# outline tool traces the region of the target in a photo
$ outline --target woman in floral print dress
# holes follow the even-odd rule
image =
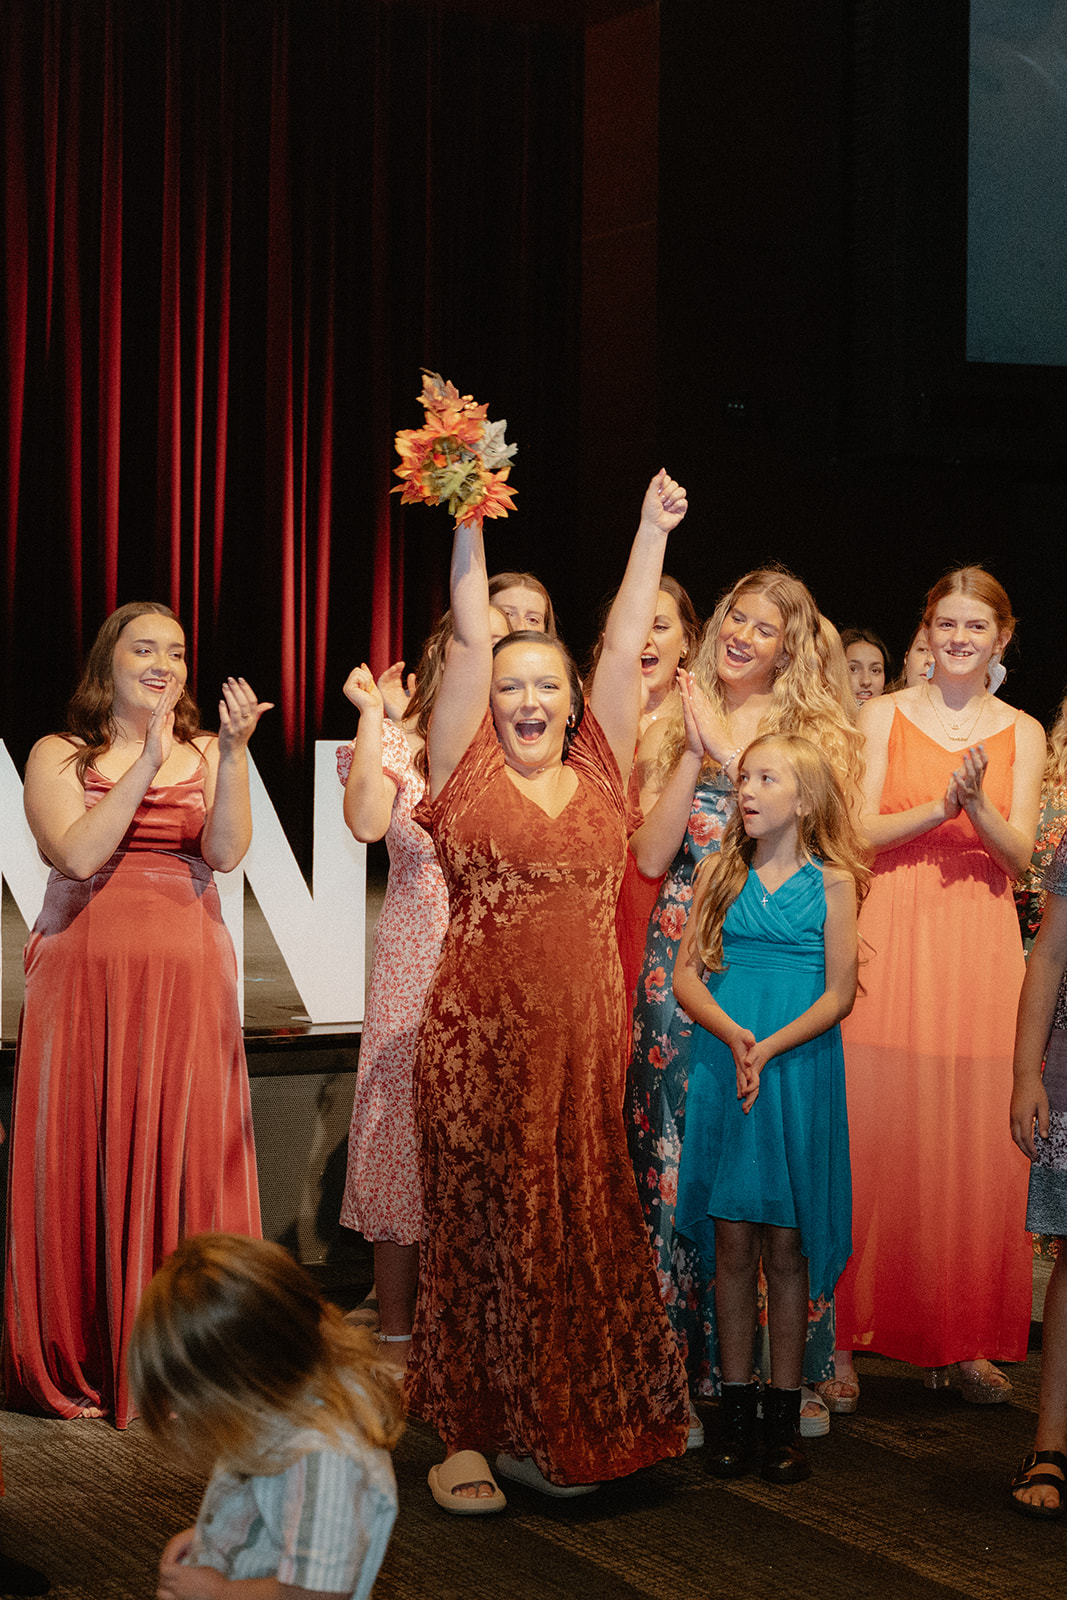
[[[694,666],[699,722],[706,755],[685,833],[650,920],[646,959],[638,985],[631,1062],[627,1080],[626,1115],[630,1150],[668,1315],[687,1365],[692,1391],[705,1397],[717,1393],[719,1383],[713,1285],[693,1244],[675,1233],[675,1200],[684,1122],[692,1023],[673,998],[671,974],[692,896],[692,877],[701,858],[716,850],[733,810],[737,757],[759,732],[796,731],[818,742],[830,756],[847,792],[856,793],[863,768],[852,695],[845,702],[837,684],[847,685],[847,669],[836,633],[820,616],[807,587],[783,569],[767,568],[744,575],[720,602],[708,624]],[[834,1338],[832,1305],[812,1304],[805,1377],[810,1381],[832,1378]],[[653,729],[665,782],[682,755],[684,734],[657,724]],[[652,751],[641,752],[651,765]]]

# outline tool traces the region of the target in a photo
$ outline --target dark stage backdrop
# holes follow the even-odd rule
[[[389,495],[395,428],[421,425],[419,367],[436,368],[509,421],[520,510],[490,538],[494,565],[543,565],[538,529],[557,528],[574,493],[579,309],[582,47],[581,30],[480,19],[371,0],[7,0],[0,17],[4,160],[3,550],[1,734],[21,761],[33,737],[56,726],[98,621],[119,602],[151,596],[171,604],[186,622],[193,674],[210,727],[220,677],[240,672],[279,707],[257,733],[255,755],[299,830],[306,745],[354,724],[339,687],[352,663],[415,655],[445,597],[450,519]]]

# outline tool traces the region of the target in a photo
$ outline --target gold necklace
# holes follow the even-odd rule
[[[966,733],[959,733],[960,721],[946,723],[937,708],[930,691],[930,682],[926,680],[925,687],[927,700],[935,716],[946,736],[955,742],[963,743],[968,742],[982,713],[987,695],[984,689],[980,697],[977,710]]]

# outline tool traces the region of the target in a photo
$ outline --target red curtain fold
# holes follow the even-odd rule
[[[4,30],[5,55],[10,64],[13,82],[4,98],[4,140],[8,156],[4,166],[4,263],[6,330],[5,356],[7,493],[5,501],[5,567],[4,604],[5,631],[11,637],[16,587],[16,564],[26,383],[29,250],[27,219],[26,134],[26,102],[21,90],[24,67],[24,43],[20,12],[9,12]]]
[[[80,249],[81,117],[83,90],[79,66],[82,59],[80,17],[76,10],[70,16],[69,48],[71,68],[67,82],[66,105],[66,135],[62,158],[63,360],[64,408],[64,474],[67,496],[67,522],[72,619],[77,649],[82,650],[84,638],[83,505],[83,305]]]
[[[160,261],[159,397],[157,435],[157,533],[160,540],[157,582],[164,584],[166,602],[180,614],[182,603],[182,474],[182,338],[181,165],[182,154],[181,95],[180,6],[173,0],[166,9],[165,64],[165,93]]]
[[[220,677],[239,671],[280,708],[257,735],[257,761],[297,775],[309,740],[351,725],[339,686],[354,660],[414,659],[447,594],[448,514],[401,508],[392,488],[395,430],[419,423],[419,367],[442,370],[510,420],[527,523],[508,523],[506,564],[546,566],[535,481],[522,476],[525,460],[538,460],[548,507],[566,500],[573,422],[579,212],[580,36],[457,17],[389,0],[281,0],[252,9],[242,0],[98,0],[9,0],[0,17],[3,162],[4,376],[0,382],[6,466],[1,734],[20,751],[58,721],[88,640],[104,614],[130,598],[161,598],[182,613],[202,704],[213,706]],[[28,686],[23,665],[45,618],[57,639],[50,659]],[[519,287],[552,333],[531,340]]]
[[[287,16],[280,11],[275,18],[271,85],[267,241],[267,384],[268,498],[276,509],[276,557],[280,586],[280,708],[286,755],[294,753],[301,730],[299,699],[301,685],[297,651],[297,565],[295,543],[292,310],[293,287],[291,254],[292,234],[288,128],[289,62]]]
[[[100,203],[99,430],[99,478],[98,519],[103,551],[104,609],[110,613],[118,604],[119,564],[119,505],[121,421],[123,185],[121,44],[113,12],[108,10],[105,19]]]

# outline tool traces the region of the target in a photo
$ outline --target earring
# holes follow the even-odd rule
[[[573,711],[569,713],[567,720],[567,726],[573,729],[576,722],[576,717]]]

